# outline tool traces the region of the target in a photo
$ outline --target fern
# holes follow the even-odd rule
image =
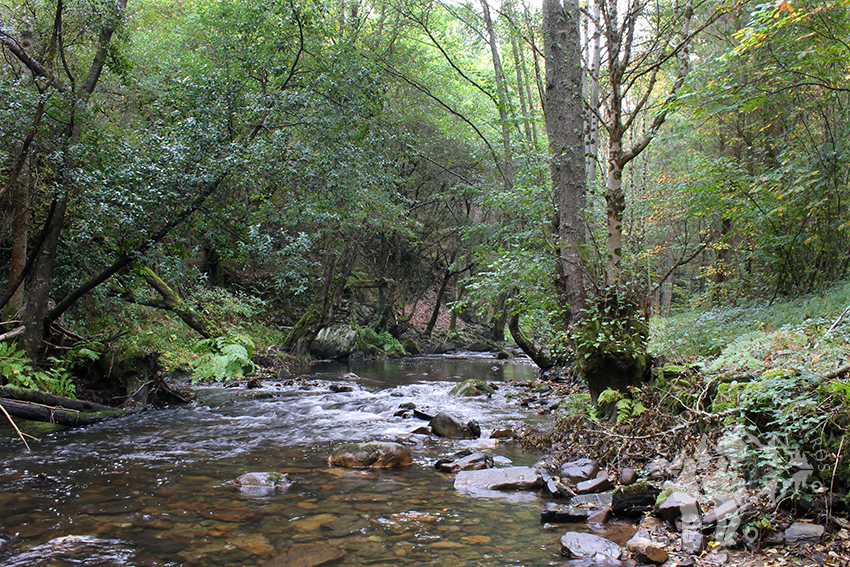
[[[244,334],[239,333],[199,341],[195,346],[195,351],[204,354],[193,364],[192,381],[196,383],[209,380],[220,381],[242,377],[247,373],[253,371],[256,367],[252,360],[255,346],[252,340]]]
[[[65,397],[75,397],[76,388],[68,370],[68,362],[51,356],[48,360],[52,365],[47,371],[37,371],[33,370],[31,361],[26,355],[24,351],[9,343],[0,343],[0,375],[12,386],[24,389],[43,391]]]

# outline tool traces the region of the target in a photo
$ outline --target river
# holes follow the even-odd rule
[[[538,456],[524,453],[513,443],[486,439],[487,432],[516,422],[538,420],[536,413],[520,406],[513,383],[534,378],[536,367],[479,356],[466,358],[430,357],[343,365],[332,363],[315,364],[303,373],[263,383],[262,389],[226,388],[221,385],[193,386],[198,401],[188,406],[148,411],[84,428],[48,434],[31,443],[31,453],[5,429],[0,437],[0,559],[2,567],[117,566],[241,567],[285,564],[282,558],[295,544],[329,544],[346,554],[329,565],[354,566],[436,565],[441,566],[540,566],[568,564],[560,557],[559,538],[564,530],[549,530],[540,525],[540,500],[534,493],[507,493],[501,498],[482,498],[453,490],[453,475],[435,471],[433,461],[464,448],[477,448],[495,456],[501,464],[530,465]],[[409,441],[414,463],[404,470],[360,471],[329,467],[326,458],[341,442],[404,438],[426,422],[394,415],[406,401],[430,413],[444,410],[465,422],[473,418],[481,424],[485,439]],[[259,496],[241,494],[232,481],[242,473],[267,471],[285,472],[293,484],[287,491]],[[453,384],[476,377],[501,386],[493,397],[457,398],[448,394]],[[351,371],[359,378],[342,378]]]

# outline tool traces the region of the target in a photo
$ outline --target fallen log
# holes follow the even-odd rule
[[[46,422],[69,426],[85,426],[130,413],[130,410],[113,409],[91,412],[84,412],[67,408],[46,405],[25,401],[19,401],[6,398],[0,398],[0,404],[11,416],[22,419]]]
[[[88,401],[58,396],[36,390],[24,389],[10,386],[0,387],[0,398],[5,398],[20,401],[31,402],[47,406],[54,406],[86,413],[115,410],[116,408],[109,406]]]

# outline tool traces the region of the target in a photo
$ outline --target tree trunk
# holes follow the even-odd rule
[[[514,341],[527,356],[543,371],[552,368],[553,364],[545,354],[539,349],[534,344],[522,331],[520,327],[520,314],[511,314],[508,321],[508,327]]]
[[[437,322],[442,302],[444,296],[450,281],[454,273],[450,268],[447,268],[440,287],[437,294],[433,310],[424,332],[425,337],[430,337]]]
[[[27,258],[28,223],[29,209],[29,176],[22,173],[15,184],[12,195],[13,212],[12,243],[10,262],[9,283],[10,289],[8,291],[11,295],[6,306],[3,311],[3,319],[12,319],[23,304],[23,286],[18,284],[14,291],[11,287],[16,285],[23,273]]]
[[[498,95],[498,102],[503,144],[506,182],[509,187],[513,185],[513,176],[514,170],[511,145],[510,126],[508,118],[508,99],[506,83],[498,47],[497,39],[488,4],[488,0],[481,0],[486,29],[488,33]]]
[[[581,51],[579,38],[578,3],[574,0],[544,0],[544,46],[546,61],[545,117],[551,153],[551,173],[556,203],[561,285],[570,321],[577,320],[586,304],[586,289],[580,255],[582,240],[581,212],[583,208],[585,178],[583,148],[583,116]]]
[[[0,398],[0,405],[13,417],[34,421],[46,422],[69,426],[82,426],[96,423],[126,414],[127,410],[111,408],[104,410],[92,412],[83,412],[61,407],[53,407],[36,404],[29,402],[23,402]]]

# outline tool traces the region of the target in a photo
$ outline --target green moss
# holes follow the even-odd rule
[[[475,396],[495,393],[494,388],[482,381],[477,379],[469,379],[455,386],[450,392],[452,395],[467,396]]]

